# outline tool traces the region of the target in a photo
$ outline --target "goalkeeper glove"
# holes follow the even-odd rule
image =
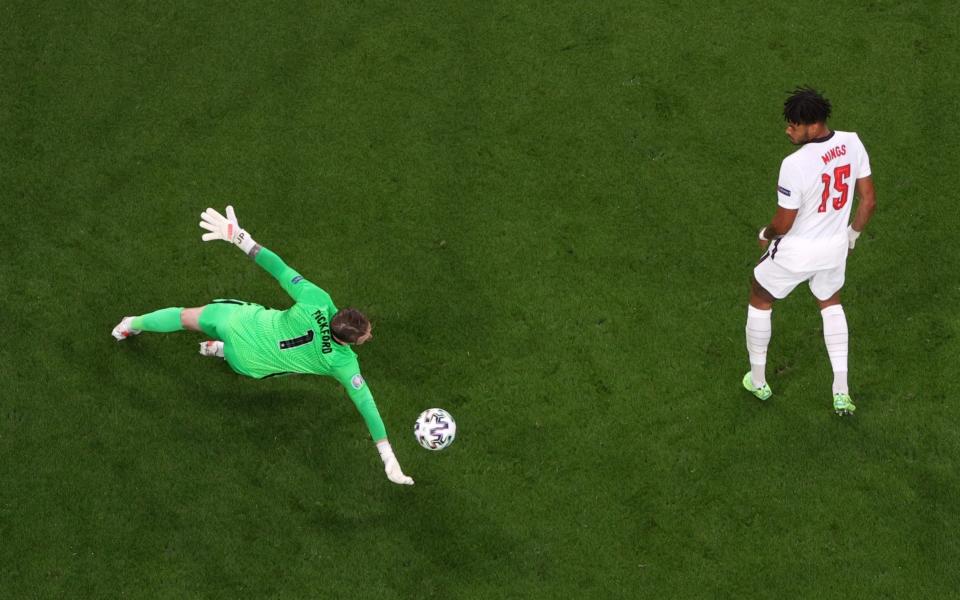
[[[854,249],[856,241],[861,234],[861,232],[854,230],[852,226],[848,226],[847,232],[848,238],[849,249]]]
[[[211,208],[206,209],[201,215],[200,227],[208,231],[202,235],[202,241],[222,240],[232,243],[241,249],[244,253],[249,255],[256,243],[250,235],[239,226],[233,207],[227,205],[226,210],[227,216],[225,217],[215,210]]]
[[[377,447],[384,464],[386,475],[391,482],[404,485],[414,485],[414,480],[410,477],[405,475],[402,471],[388,440],[384,439],[376,443]]]

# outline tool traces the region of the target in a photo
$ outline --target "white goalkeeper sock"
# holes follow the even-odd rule
[[[834,372],[833,393],[848,393],[847,373],[848,367],[847,361],[848,357],[848,328],[847,323],[842,305],[832,305],[822,310],[823,328],[824,339],[830,361]]]
[[[760,387],[766,384],[765,370],[767,350],[772,334],[772,326],[771,321],[772,309],[762,310],[749,305],[746,326],[746,338],[750,364],[752,381],[755,387]]]

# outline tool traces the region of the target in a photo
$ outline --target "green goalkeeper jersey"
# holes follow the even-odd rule
[[[276,279],[296,303],[287,310],[277,310],[250,303],[238,303],[225,313],[222,320],[214,326],[217,335],[224,343],[224,358],[237,373],[255,378],[262,378],[285,374],[308,374],[331,376],[342,384],[364,418],[374,441],[386,438],[385,428],[370,391],[361,373],[356,355],[350,346],[336,342],[331,333],[331,320],[338,310],[328,293],[305,279],[268,249],[262,247],[254,260]],[[207,309],[201,316],[201,326],[204,320]]]

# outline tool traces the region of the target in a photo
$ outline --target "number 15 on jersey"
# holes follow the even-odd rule
[[[830,173],[822,173],[821,179],[824,186],[818,212],[823,213],[827,211],[827,204],[831,197],[831,187],[840,194],[838,197],[833,197],[832,202],[833,208],[838,211],[842,209],[848,201],[849,193],[849,186],[846,180],[851,176],[851,166],[847,164],[838,166],[834,169],[832,179]]]

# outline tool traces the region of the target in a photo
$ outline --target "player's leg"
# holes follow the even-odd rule
[[[181,322],[184,328],[192,331],[205,332],[200,323],[201,314],[208,306],[185,309],[181,312]],[[208,340],[200,343],[200,348],[199,353],[204,356],[224,358],[224,343],[219,340]]]
[[[185,308],[180,312],[180,321],[183,329],[194,331],[202,332],[203,330],[200,325],[200,316],[206,307],[205,305],[201,307]]]
[[[151,332],[166,333],[183,330],[184,326],[181,321],[181,314],[185,309],[181,307],[171,307],[158,310],[138,316],[127,316],[113,329],[112,334],[118,341],[145,331]]]
[[[823,322],[823,337],[834,374],[832,389],[834,409],[839,415],[851,415],[856,409],[850,398],[848,386],[848,359],[849,337],[848,328],[844,310],[840,298],[840,290],[844,282],[845,264],[835,269],[819,272],[812,277],[809,284],[820,309]]]
[[[823,322],[823,333],[824,341],[834,373],[834,378],[832,388],[834,394],[848,394],[847,369],[848,349],[849,339],[848,328],[844,310],[840,300],[840,292],[838,291],[825,300],[817,299]]]
[[[765,373],[767,349],[772,335],[772,308],[776,298],[767,288],[758,281],[758,277],[770,287],[776,286],[775,272],[769,273],[772,261],[765,255],[758,264],[751,279],[751,285],[745,333],[750,366],[750,371],[744,375],[742,382],[743,386],[761,400],[766,400],[772,395],[772,391],[767,383]],[[762,269],[762,273],[757,273]]]
[[[751,287],[749,301],[750,306],[760,310],[772,310],[773,305],[776,300],[776,298],[759,283],[755,275],[751,277]]]
[[[742,379],[743,387],[762,400],[768,399],[773,393],[767,382],[765,372],[768,347],[772,336],[772,310],[775,300],[784,298],[801,282],[805,280],[806,275],[791,273],[777,264],[766,254],[755,268],[752,279],[746,326],[745,330],[747,347],[751,369]]]
[[[225,343],[230,321],[241,307],[249,305],[249,303],[237,300],[214,300],[213,302],[188,315],[191,320],[190,327],[202,332],[214,339],[200,342],[199,352],[201,355],[221,358],[225,358]],[[186,320],[183,325],[187,326]]]
[[[750,295],[745,332],[750,365],[750,370],[744,377],[742,383],[746,389],[762,400],[766,400],[773,394],[766,380],[765,371],[767,350],[772,334],[772,307],[774,300],[773,296],[752,277]]]
[[[171,307],[132,317],[126,317],[113,329],[113,335],[118,341],[145,331],[164,333],[186,330],[206,333],[216,339],[200,343],[200,354],[207,356],[224,357],[224,344],[220,339],[219,328],[238,306],[245,304],[239,301],[215,301],[214,303],[200,307],[185,308],[179,307]]]

